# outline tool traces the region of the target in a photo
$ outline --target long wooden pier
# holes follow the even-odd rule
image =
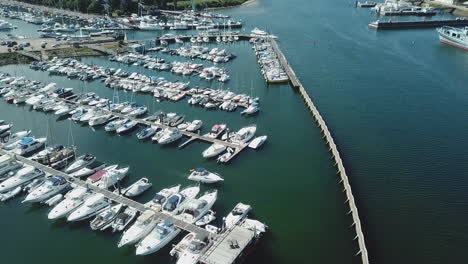
[[[270,39],[273,47],[281,63],[288,75],[292,86],[298,89],[308,108],[314,117],[322,133],[331,153],[336,165],[341,179],[340,181],[343,185],[347,200],[353,220],[353,225],[357,236],[354,238],[358,240],[359,251],[356,255],[360,254],[363,264],[369,264],[368,252],[366,247],[364,235],[362,231],[362,226],[350,183],[337,146],[334,141],[329,129],[317,108],[312,101],[310,97],[300,82],[292,68],[287,61],[274,39]]]
[[[183,230],[194,233],[201,237],[212,236],[212,234],[206,230],[199,227],[176,218],[172,216],[152,209],[142,204],[123,196],[110,191],[88,183],[84,181],[77,178],[72,177],[65,173],[54,169],[42,164],[18,155],[16,155],[2,149],[0,149],[0,154],[10,156],[19,161],[27,165],[32,166],[52,175],[62,176],[69,182],[77,185],[91,190],[96,193],[100,193],[109,199],[135,209],[141,212],[152,210],[155,214],[157,218],[163,221],[168,220],[174,223],[174,225]]]

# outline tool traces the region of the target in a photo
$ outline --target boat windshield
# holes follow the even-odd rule
[[[176,209],[179,203],[180,200],[181,202],[181,196],[179,195],[174,195],[170,197],[169,197],[166,203],[165,204],[163,209],[167,211],[171,212]]]
[[[166,200],[166,197],[162,196],[164,195],[156,194],[152,201],[153,203],[162,205]]]

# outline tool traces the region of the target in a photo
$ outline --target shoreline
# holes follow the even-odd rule
[[[223,7],[218,7],[208,8],[204,10],[211,10],[209,11],[218,10],[223,10],[237,8],[245,6],[252,4],[256,2],[256,0],[249,0],[239,5]]]

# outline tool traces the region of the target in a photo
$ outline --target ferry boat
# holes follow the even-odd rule
[[[442,27],[437,29],[437,30],[439,34],[439,40],[443,43],[459,48],[466,50],[468,50],[468,27],[462,28],[456,28],[445,26]]]

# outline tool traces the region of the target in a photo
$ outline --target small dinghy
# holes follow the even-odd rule
[[[232,148],[228,148],[226,154],[225,152],[222,156],[221,154],[217,159],[217,162],[224,163],[228,161],[231,157],[233,155],[234,151]]]
[[[141,194],[152,186],[152,185],[147,178],[143,178],[134,183],[123,191],[124,196],[130,197],[134,197],[139,195]]]
[[[216,219],[215,214],[215,212],[211,210],[209,210],[207,214],[206,214],[197,221],[196,220],[195,225],[200,226],[204,226],[210,223]]]
[[[21,186],[18,186],[18,187],[3,194],[0,194],[0,201],[6,201],[13,198],[21,192],[22,190]]]
[[[267,139],[267,136],[265,135],[263,136],[261,136],[254,139],[249,143],[248,147],[254,149],[256,149],[260,147],[264,144]]]
[[[210,172],[203,168],[196,168],[198,169],[194,169],[190,170],[191,174],[188,177],[189,180],[191,180],[204,183],[215,183],[220,181],[224,181],[224,179],[219,175],[215,173]]]
[[[60,193],[56,195],[43,202],[45,204],[49,206],[53,206],[57,204],[58,202],[62,200],[63,196],[63,194],[60,194]]]

